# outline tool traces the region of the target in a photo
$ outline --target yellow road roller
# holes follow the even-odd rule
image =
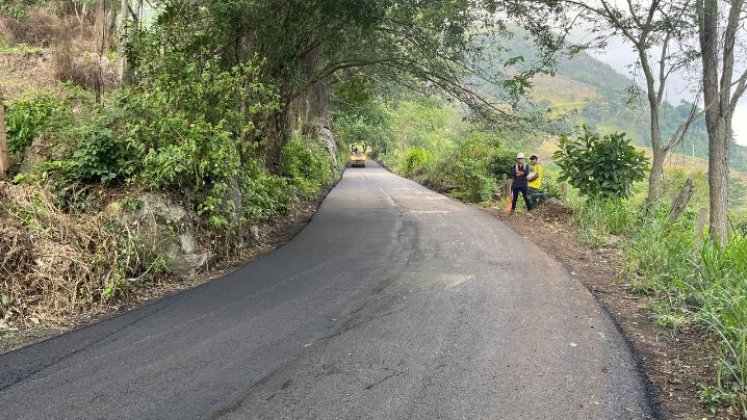
[[[365,151],[361,151],[355,144],[351,149],[351,153],[349,158],[350,166],[353,167],[365,167],[365,163],[367,158]]]

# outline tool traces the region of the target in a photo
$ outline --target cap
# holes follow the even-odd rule
[[[530,160],[538,159],[538,156],[536,155],[531,155],[530,158]]]
[[[524,159],[525,157],[523,153],[518,153],[517,157],[515,158],[520,159],[518,158]]]

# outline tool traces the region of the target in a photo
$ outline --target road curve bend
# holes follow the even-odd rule
[[[586,289],[558,263],[495,218],[390,173],[370,160],[365,168],[349,168],[307,226],[290,243],[220,279],[60,337],[0,356],[0,419],[558,419],[638,419],[658,416],[646,390],[646,382],[621,334]]]

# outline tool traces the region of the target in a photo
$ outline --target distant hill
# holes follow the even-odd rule
[[[629,93],[636,84],[632,79],[617,72],[608,65],[582,51],[570,58],[565,57],[559,58],[554,76],[542,75],[534,77],[529,95],[535,106],[550,108],[555,116],[564,115],[566,130],[585,123],[590,129],[604,133],[619,131],[624,132],[637,144],[647,146],[651,145],[648,106],[645,97]],[[527,37],[517,30],[514,36],[497,40],[485,37],[476,41],[484,49],[486,60],[476,64],[485,71],[492,72],[505,71],[504,63],[515,57],[523,57],[512,66],[517,70],[529,69],[538,60],[535,47]],[[700,119],[693,124],[686,136],[676,149],[677,153],[706,159],[708,155],[707,134],[704,120]],[[662,134],[666,141],[688,115],[690,106],[686,103],[678,104],[665,103],[662,108],[661,117]],[[747,173],[747,148],[733,144],[730,162],[733,168]],[[495,87],[476,80],[475,85],[484,92],[497,97],[505,97],[506,93]]]

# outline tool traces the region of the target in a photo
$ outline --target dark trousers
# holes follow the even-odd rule
[[[527,210],[532,210],[532,205],[529,200],[528,195],[528,187],[512,187],[512,199],[511,210],[512,212],[516,210],[516,207],[518,195],[520,192],[523,196],[524,200]]]
[[[532,208],[536,207],[544,201],[546,197],[546,193],[540,189],[536,189],[531,187],[530,186],[528,190],[529,194],[529,200],[532,206]]]

